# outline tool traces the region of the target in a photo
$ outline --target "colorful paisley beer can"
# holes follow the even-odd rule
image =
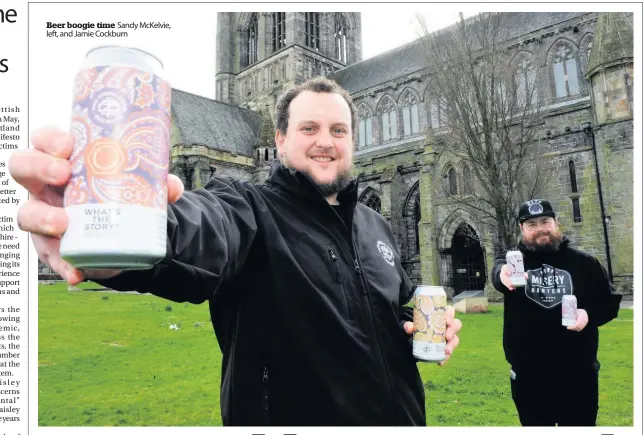
[[[413,356],[420,360],[431,362],[439,362],[445,359],[445,353],[446,341],[445,337],[446,329],[446,318],[447,300],[445,291],[442,287],[434,286],[418,286],[414,296],[414,302],[413,321],[414,325],[413,344]]]
[[[137,49],[114,46],[105,46],[90,50],[75,80],[71,127],[74,144],[71,160],[72,175],[64,192],[64,206],[69,218],[68,228],[61,241],[61,257],[76,268],[115,269],[143,269],[151,267],[165,256],[167,237],[167,189],[166,182],[168,173],[171,119],[171,89],[167,81],[163,79],[163,67],[160,61],[150,54]]]
[[[562,310],[562,326],[574,326],[577,321],[577,298],[573,295],[564,295],[562,298],[562,304],[561,302]]]

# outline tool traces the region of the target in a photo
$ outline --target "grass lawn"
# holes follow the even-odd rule
[[[39,399],[38,417],[40,426],[206,426],[221,425],[219,394],[221,356],[209,319],[207,304],[197,305],[172,303],[154,296],[95,292],[68,292],[65,284],[39,285]],[[459,314],[465,326],[460,334],[461,342],[456,354],[445,367],[418,363],[426,387],[428,424],[434,426],[518,426],[519,422],[509,391],[509,369],[502,352],[502,306],[493,306],[488,314]],[[599,426],[633,426],[633,310],[620,310],[619,318],[600,329],[600,410],[598,420]],[[169,329],[172,324],[181,326],[178,330]]]

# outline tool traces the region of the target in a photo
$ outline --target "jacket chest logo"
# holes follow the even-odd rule
[[[526,295],[529,299],[545,308],[552,308],[560,304],[564,295],[570,295],[574,294],[574,288],[571,275],[568,271],[555,268],[545,264],[541,268],[533,269],[528,271],[528,281],[525,290]]]
[[[377,244],[378,251],[380,252],[384,259],[389,265],[393,267],[395,263],[394,262],[394,253],[393,251],[388,245],[381,241],[378,241]]]

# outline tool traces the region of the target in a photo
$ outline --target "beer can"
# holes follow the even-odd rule
[[[562,304],[561,302],[562,310],[562,326],[572,326],[576,324],[577,320],[577,298],[573,295],[564,295],[562,298]]]
[[[413,356],[420,360],[430,362],[439,362],[444,360],[446,356],[445,354],[446,342],[445,336],[446,330],[446,319],[447,299],[446,294],[443,288],[438,286],[421,286],[417,287],[414,296],[413,323],[414,323],[413,346]]]
[[[524,266],[522,253],[519,251],[508,251],[506,254],[506,263],[510,270],[510,279],[513,285],[519,287],[525,287],[526,283]]]
[[[165,256],[167,237],[167,179],[169,162],[171,121],[171,88],[164,78],[162,63],[154,56],[139,49],[117,46],[103,46],[89,50],[74,83],[71,128],[74,144],[70,162],[73,173],[64,191],[64,206],[69,219],[68,229],[62,237],[60,249],[62,258],[76,268],[111,269],[145,269],[151,267]]]

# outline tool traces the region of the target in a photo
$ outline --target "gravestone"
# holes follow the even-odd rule
[[[479,313],[488,311],[488,299],[483,290],[472,290],[462,292],[452,298],[453,306],[455,311],[461,313]]]

